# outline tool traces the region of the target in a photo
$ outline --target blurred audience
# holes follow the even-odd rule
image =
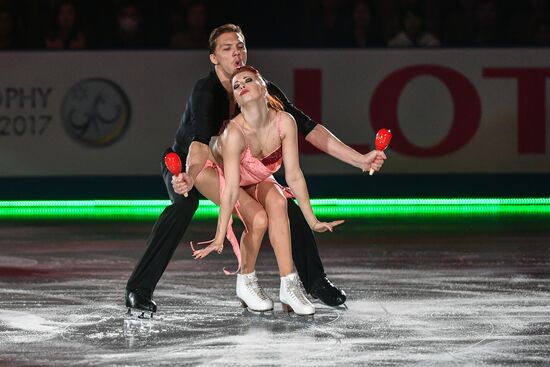
[[[312,16],[305,32],[305,47],[312,47],[333,48],[350,47],[352,43],[350,35],[350,22],[346,14],[346,8],[347,2],[344,0],[322,0],[311,2],[307,12]]]
[[[541,19],[535,24],[533,32],[533,45],[541,47],[550,47],[550,19]]]
[[[82,49],[86,48],[86,38],[81,28],[79,16],[77,8],[74,2],[70,0],[65,0],[60,2],[55,6],[50,25],[45,38],[44,42],[46,49]]]
[[[379,47],[383,45],[379,32],[377,24],[378,19],[373,12],[373,8],[368,0],[356,0],[353,2],[352,13],[352,22],[353,28],[352,32],[353,41],[351,46],[356,47]]]
[[[21,46],[18,33],[17,32],[16,22],[14,12],[6,8],[0,8],[0,50],[12,50],[20,48]]]
[[[427,31],[426,26],[426,20],[423,12],[419,7],[410,5],[402,10],[401,23],[402,28],[397,35],[388,41],[388,47],[433,47],[440,46],[440,42],[434,35]]]
[[[210,26],[207,21],[208,17],[208,13],[206,5],[203,1],[195,0],[188,3],[182,17],[183,21],[179,28],[172,36],[169,45],[172,48],[205,49],[208,47],[208,41],[210,29]]]
[[[503,32],[501,12],[496,0],[478,0],[475,5],[474,10],[474,20],[472,45],[477,46],[500,46],[504,43],[505,35]]]
[[[116,22],[115,33],[110,41],[110,47],[117,49],[133,49],[146,48],[150,46],[147,41],[146,34],[144,27],[144,21],[140,7],[137,2],[130,1],[126,1],[119,4],[116,13]]]
[[[474,22],[474,8],[476,1],[474,0],[458,0],[454,1],[449,1],[444,11],[444,20],[442,28],[442,33],[443,43],[448,46],[457,46],[464,47],[472,44],[473,36],[474,32],[473,28]]]
[[[305,0],[301,1],[267,0],[260,2],[228,2],[224,0],[167,0],[159,2],[143,0],[0,0],[0,50],[27,49],[146,49],[151,48],[206,49],[210,28],[224,23],[233,22],[241,25],[246,33],[249,47],[262,48],[344,48],[395,47],[549,47],[550,29],[550,0]]]

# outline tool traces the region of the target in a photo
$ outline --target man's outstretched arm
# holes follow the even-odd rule
[[[381,151],[374,150],[366,154],[362,154],[342,142],[325,127],[318,123],[305,137],[306,140],[318,149],[346,163],[362,170],[363,172],[368,171],[372,168],[376,171],[380,170],[386,158],[385,154]]]
[[[385,153],[374,150],[366,154],[362,154],[342,142],[335,136],[324,126],[314,121],[302,111],[295,106],[275,84],[268,82],[268,90],[270,94],[278,98],[284,104],[284,110],[292,115],[296,122],[298,130],[305,138],[306,140],[320,150],[354,167],[360,168],[364,172],[368,171],[372,168],[376,171],[380,170],[386,158]]]

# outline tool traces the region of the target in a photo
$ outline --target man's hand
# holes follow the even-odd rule
[[[387,158],[383,151],[374,150],[366,154],[362,155],[360,166],[363,172],[367,172],[372,169],[375,171],[379,171]]]
[[[194,179],[186,173],[179,173],[181,174],[172,177],[172,184],[173,188],[176,193],[184,196],[187,197],[189,191],[193,188],[194,184]]]

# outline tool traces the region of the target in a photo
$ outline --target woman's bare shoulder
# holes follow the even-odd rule
[[[278,111],[279,116],[277,117],[280,119],[279,124],[281,131],[283,135],[287,132],[295,131],[297,129],[296,122],[293,116],[290,114],[284,111]]]
[[[241,128],[237,124],[239,123],[233,118],[227,125],[220,137],[220,141],[225,144],[229,143],[230,144],[244,144],[244,136]]]

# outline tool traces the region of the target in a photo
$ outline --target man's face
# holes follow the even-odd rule
[[[247,50],[243,39],[241,35],[233,32],[227,32],[219,36],[216,41],[216,46],[214,54],[211,55],[211,62],[218,65],[229,78],[237,68],[246,64],[247,58]]]

